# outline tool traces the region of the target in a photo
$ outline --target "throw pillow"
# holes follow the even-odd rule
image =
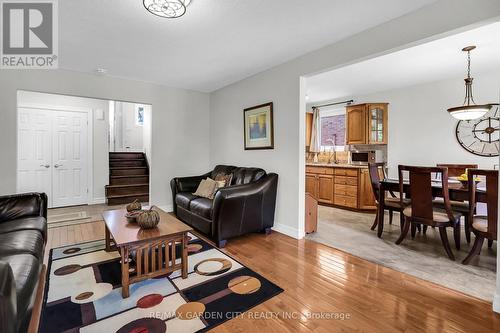
[[[210,199],[213,199],[214,191],[215,193],[217,183],[213,180],[209,178],[208,178],[201,181],[196,191],[193,195]]]
[[[216,188],[219,189],[217,188],[222,188],[226,186],[226,181],[217,180],[216,183],[217,183]]]
[[[217,187],[223,187],[230,186],[232,179],[233,175],[231,174],[226,174],[220,173],[216,175],[215,180],[217,182],[224,182],[224,185]]]

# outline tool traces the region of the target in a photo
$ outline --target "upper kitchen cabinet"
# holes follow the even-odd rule
[[[388,107],[388,103],[369,103],[367,104],[351,105],[346,107],[346,122],[347,120],[346,132],[347,136],[346,141],[347,144],[387,144],[387,129]]]
[[[367,141],[367,118],[366,105],[362,104],[363,105],[352,105],[346,107],[346,144],[365,144]]]
[[[366,108],[368,117],[368,144],[387,144],[387,120],[388,112],[387,103],[378,103],[376,104],[367,104]]]

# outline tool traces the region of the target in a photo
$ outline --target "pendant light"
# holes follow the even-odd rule
[[[158,16],[166,18],[177,18],[182,16],[186,13],[187,7],[190,4],[191,0],[143,0],[144,7],[151,13]]]
[[[465,83],[465,97],[463,105],[461,106],[449,108],[447,111],[451,114],[451,116],[459,120],[470,120],[479,118],[486,114],[490,110],[494,104],[490,104],[476,105],[473,96],[472,87],[473,83],[473,79],[470,75],[470,52],[476,48],[476,46],[468,46],[462,49],[462,51],[467,52],[468,65],[467,70],[467,77],[464,79]]]

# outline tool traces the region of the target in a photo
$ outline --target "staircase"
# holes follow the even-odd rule
[[[137,199],[141,202],[149,202],[149,168],[144,153],[128,152],[109,152],[109,184],[105,188],[107,203],[109,205],[127,204]]]

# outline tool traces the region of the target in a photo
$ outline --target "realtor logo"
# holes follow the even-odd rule
[[[4,0],[0,2],[1,6],[1,34],[2,40],[1,45],[2,47],[0,68],[27,69],[52,68],[57,68],[57,0],[36,0],[26,1]]]

